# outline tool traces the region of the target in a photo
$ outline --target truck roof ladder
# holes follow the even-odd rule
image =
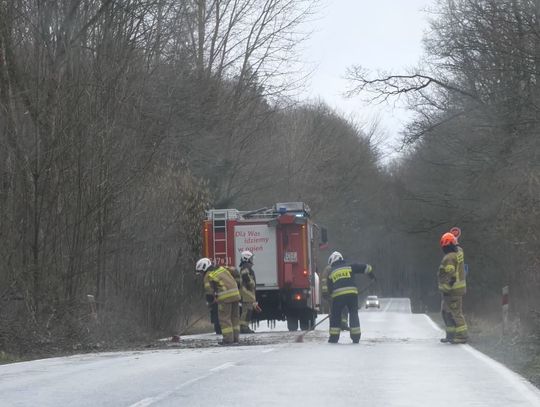
[[[228,251],[227,219],[237,219],[239,215],[237,210],[231,209],[214,209],[207,212],[212,221],[213,243],[213,250],[214,262],[216,262],[218,258],[224,258],[225,262],[225,265],[229,265],[228,262],[229,259],[227,255]],[[221,243],[224,251],[217,252],[218,244]],[[220,239],[217,237],[219,232]]]

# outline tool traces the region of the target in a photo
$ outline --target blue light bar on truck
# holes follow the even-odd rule
[[[302,202],[287,202],[283,203],[276,203],[275,207],[275,211],[281,214],[290,213],[295,213],[295,215],[299,217],[304,216],[310,216],[310,210],[309,206]]]

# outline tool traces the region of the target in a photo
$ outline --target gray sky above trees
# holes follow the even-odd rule
[[[347,68],[354,64],[361,65],[367,69],[401,72],[412,66],[417,65],[422,53],[422,37],[428,26],[428,15],[426,10],[434,4],[435,0],[321,0],[321,9],[310,23],[314,32],[304,46],[304,60],[314,70],[304,96],[315,99],[319,98],[361,124],[379,117],[381,124],[380,128],[385,134],[385,144],[397,145],[400,138],[399,133],[410,116],[404,107],[404,101],[376,106],[370,105],[360,98],[347,99],[342,95],[347,89],[347,81],[344,77]],[[384,152],[390,152],[390,145],[385,145]]]

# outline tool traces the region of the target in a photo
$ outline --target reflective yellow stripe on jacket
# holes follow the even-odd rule
[[[223,267],[217,269],[206,273],[204,277],[204,285],[206,294],[212,295],[216,293],[218,302],[229,302],[240,301],[240,291],[239,293],[237,282],[229,270]]]
[[[357,287],[353,286],[347,286],[349,287],[345,287],[339,288],[333,291],[331,297],[334,298],[342,295],[351,294],[358,294],[358,290]]]
[[[466,283],[464,271],[464,256],[463,251],[460,247],[457,252],[448,253],[444,256],[439,268],[438,279],[438,288],[444,295],[459,296],[465,295],[466,290]]]

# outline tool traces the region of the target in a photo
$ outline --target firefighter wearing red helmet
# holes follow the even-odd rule
[[[200,258],[195,265],[196,273],[204,273],[204,289],[207,301],[210,304],[217,300],[219,320],[223,337],[221,344],[228,345],[239,342],[239,335],[240,331],[239,320],[239,302],[241,298],[237,282],[238,272],[233,268],[217,266],[208,258]]]
[[[440,246],[444,253],[444,256],[439,267],[438,276],[438,286],[439,290],[442,294],[442,315],[446,328],[446,337],[440,341],[456,344],[466,343],[468,335],[466,322],[462,310],[463,297],[466,292],[466,283],[464,265],[464,253],[462,249],[458,244],[456,234],[448,232],[442,235],[440,242]]]

